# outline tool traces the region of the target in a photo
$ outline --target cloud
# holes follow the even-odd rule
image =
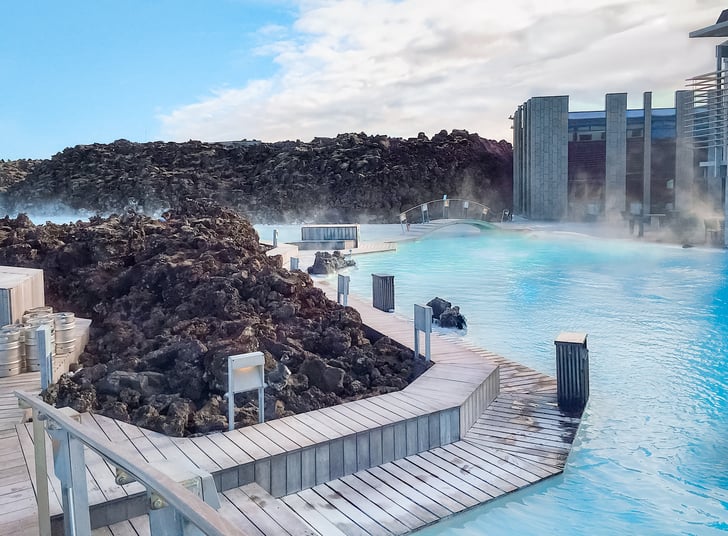
[[[270,79],[253,81],[243,88],[212,91],[209,96],[160,117],[163,137],[178,140],[192,139],[214,140],[252,138],[267,140],[304,139],[352,131],[407,136],[461,127],[491,138],[510,138],[508,115],[524,100],[534,95],[571,94],[572,108],[603,108],[604,93],[626,91],[638,94],[650,90],[661,97],[684,87],[684,78],[712,68],[713,39],[689,40],[688,32],[715,21],[723,6],[716,0],[645,0],[639,3],[621,0],[563,0],[548,2],[513,0],[506,5],[480,0],[437,1],[431,0],[303,0],[299,5],[299,15],[292,28],[265,27],[258,33],[271,39],[252,53],[271,55],[279,70]]]

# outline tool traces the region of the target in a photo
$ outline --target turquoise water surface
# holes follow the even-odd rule
[[[423,535],[606,534],[712,534],[728,531],[728,291],[728,256],[724,251],[691,249],[626,241],[587,238],[566,234],[492,231],[464,236],[450,234],[400,245],[397,253],[357,256],[358,267],[350,271],[352,292],[371,297],[371,272],[395,275],[397,314],[412,317],[412,303],[425,303],[436,295],[454,302],[469,321],[465,339],[546,373],[555,375],[554,338],[561,331],[585,331],[590,339],[591,397],[563,474],[419,532]]]

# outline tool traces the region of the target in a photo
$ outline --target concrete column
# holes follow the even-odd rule
[[[707,100],[713,106],[708,106],[709,121],[712,126],[710,131],[711,133],[710,145],[708,149],[707,162],[700,164],[705,168],[707,188],[706,189],[707,201],[711,210],[716,211],[722,209],[722,180],[720,167],[722,159],[722,138],[719,126],[722,122],[720,106],[720,92],[717,90],[710,90],[707,95]]]
[[[512,209],[519,214],[523,214],[521,201],[522,189],[521,181],[522,179],[521,168],[523,159],[522,154],[523,148],[521,138],[521,106],[513,113],[513,205]]]
[[[605,170],[605,215],[608,220],[621,220],[621,212],[626,210],[626,127],[627,93],[617,93],[615,94],[607,94],[605,98],[606,122],[606,147]]]
[[[524,164],[523,197],[524,215],[528,218],[532,218],[531,195],[531,158],[533,143],[533,131],[531,117],[531,98],[525,103],[524,114]]]
[[[542,220],[561,220],[567,216],[568,200],[568,96],[556,96],[554,97],[536,97],[529,100],[527,105],[528,123],[528,159],[526,196],[529,207],[528,216],[533,219]]]
[[[693,125],[692,114],[694,103],[693,91],[684,90],[675,92],[676,122],[676,143],[675,186],[675,210],[679,211],[683,216],[692,213],[694,191],[695,175],[694,158],[692,140]]]
[[[648,214],[652,212],[651,205],[651,177],[652,173],[651,160],[651,143],[652,139],[651,134],[652,98],[651,92],[644,92],[644,103],[643,108],[644,112],[643,163],[643,214]]]

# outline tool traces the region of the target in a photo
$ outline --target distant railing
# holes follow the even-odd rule
[[[45,438],[46,430],[53,440],[54,471],[61,483],[65,536],[78,536],[90,534],[90,518],[84,456],[84,446],[90,448],[117,468],[117,483],[122,484],[137,481],[146,488],[149,502],[150,532],[153,536],[167,536],[200,533],[210,536],[246,536],[244,532],[224,518],[209,504],[169,476],[142,460],[134,460],[134,455],[128,454],[94,430],[82,426],[62,410],[47,404],[37,397],[23,391],[15,391],[21,407],[32,408],[39,529],[40,536],[51,536]],[[217,494],[210,475],[196,470],[197,476],[201,476],[201,481],[197,487],[210,493],[208,484],[212,483],[213,501],[217,501]]]
[[[462,219],[486,221],[488,215],[490,211],[489,207],[480,203],[474,201],[463,199],[454,199],[445,198],[427,202],[416,206],[400,213],[400,224],[411,224],[426,223],[432,220],[441,219]]]

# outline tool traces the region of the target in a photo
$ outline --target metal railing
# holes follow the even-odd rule
[[[400,213],[400,224],[410,224],[427,223],[432,220],[443,219],[464,219],[485,221],[490,211],[489,207],[483,204],[470,200],[454,198],[455,199],[444,198],[423,203]]]
[[[723,147],[728,139],[728,69],[695,76],[688,80],[688,87],[693,93],[692,109],[686,114],[685,125],[691,134],[693,145],[696,149],[705,148]]]
[[[40,536],[51,535],[45,437],[47,431],[53,442],[54,471],[61,484],[65,536],[85,536],[90,534],[90,518],[84,454],[84,446],[88,447],[117,468],[117,483],[122,484],[137,481],[147,490],[150,531],[153,536],[204,534],[210,536],[246,536],[244,532],[220,515],[214,508],[177,481],[139,458],[134,454],[126,451],[100,435],[96,430],[82,426],[64,411],[47,404],[35,396],[23,391],[15,391],[21,407],[32,408],[39,529]],[[206,490],[206,482],[212,482],[210,474],[203,474],[201,485]],[[218,499],[213,483],[214,500]],[[198,476],[202,475],[201,471],[195,470]]]

